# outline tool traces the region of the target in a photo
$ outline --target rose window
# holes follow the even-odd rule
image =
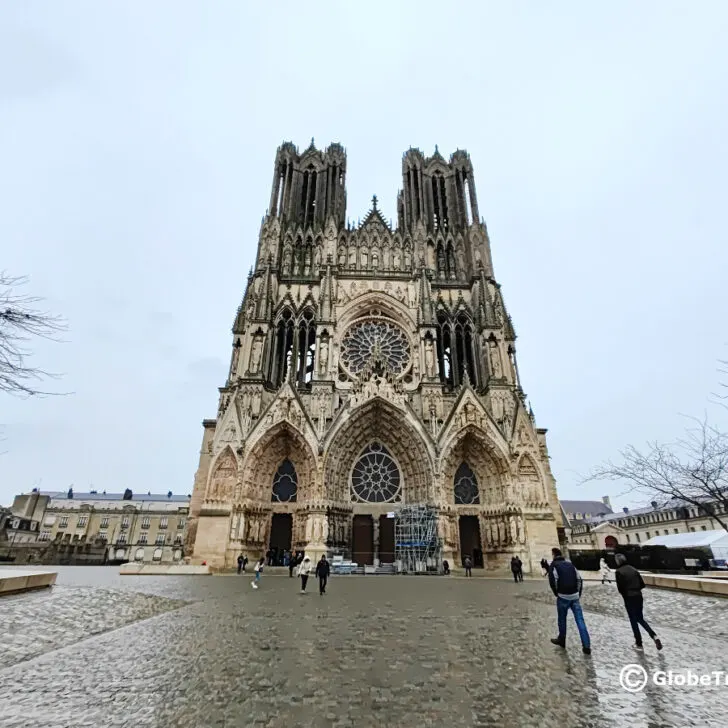
[[[368,447],[359,458],[352,471],[351,482],[352,500],[374,503],[381,503],[400,500],[400,473],[397,465],[387,450],[379,443],[375,442]]]
[[[407,336],[401,328],[392,322],[381,320],[366,320],[354,324],[346,332],[342,340],[340,359],[345,368],[354,375],[358,374],[371,362],[378,361],[385,364],[394,376],[402,375],[410,363],[410,348]]]
[[[459,467],[455,475],[454,482],[454,488],[455,504],[462,505],[471,505],[480,503],[479,496],[479,491],[476,476],[467,463],[463,462]]]

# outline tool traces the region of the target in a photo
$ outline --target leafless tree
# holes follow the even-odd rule
[[[728,531],[728,434],[709,424],[707,416],[702,419],[690,418],[694,425],[687,429],[685,436],[673,443],[663,444],[656,442],[648,443],[644,451],[630,446],[620,453],[620,462],[616,464],[610,461],[595,469],[583,482],[602,480],[622,481],[628,485],[627,492],[638,492],[663,505],[674,499],[695,507],[719,523],[722,528]]]
[[[27,277],[12,277],[0,271],[0,391],[21,396],[44,395],[53,393],[42,391],[38,384],[44,380],[58,376],[29,364],[28,359],[31,353],[27,347],[29,341],[38,338],[58,341],[58,335],[66,329],[65,321],[58,316],[37,308],[42,299],[18,292],[18,288],[27,283]]]

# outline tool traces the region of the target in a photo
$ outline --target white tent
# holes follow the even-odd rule
[[[712,550],[714,559],[728,559],[728,531],[719,528],[719,530],[701,531],[656,536],[643,543],[644,546],[665,546],[669,548],[687,548],[704,547]]]

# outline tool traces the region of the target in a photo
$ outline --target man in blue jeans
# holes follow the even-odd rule
[[[557,638],[551,639],[551,643],[566,648],[566,624],[568,610],[572,610],[581,639],[584,654],[591,654],[590,639],[579,600],[582,592],[583,582],[577,570],[571,562],[566,561],[558,548],[553,548],[552,553],[554,558],[549,571],[549,584],[557,599],[557,610],[559,634]]]

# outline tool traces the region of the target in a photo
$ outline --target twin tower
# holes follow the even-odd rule
[[[447,161],[436,151],[430,158],[411,148],[402,160],[403,189],[397,196],[397,226],[383,219],[375,199],[363,221],[352,227],[346,219],[346,152],[338,143],[320,151],[312,143],[302,154],[289,142],[277,150],[269,208],[261,226],[256,261],[233,325],[229,375],[220,392],[217,418],[203,421],[203,440],[191,504],[187,556],[219,568],[232,566],[241,551],[250,558],[269,553],[274,560],[291,551],[344,556],[360,564],[390,568],[397,558],[393,514],[404,505],[424,505],[434,514],[440,553],[452,564],[470,556],[476,568],[504,569],[514,554],[534,570],[563,534],[554,479],[550,469],[544,430],[537,428],[518,375],[514,329],[493,271],[489,236],[479,214],[471,158],[458,150]]]

